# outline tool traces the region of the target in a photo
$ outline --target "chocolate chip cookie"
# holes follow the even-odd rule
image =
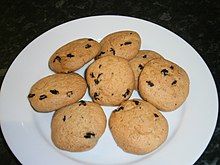
[[[88,38],[81,38],[68,43],[57,50],[54,53],[50,58],[49,61],[49,65],[50,69],[57,73],[67,73],[72,72],[79,69],[92,59],[99,54],[100,50],[100,44],[96,41],[94,39]]]
[[[162,110],[167,111],[171,111],[177,109],[186,99],[188,95],[189,91],[189,84],[190,84],[188,75],[187,74],[180,66],[168,60],[162,58],[158,58],[152,60],[146,64],[140,75],[139,80],[139,92],[141,96],[144,100],[146,100],[151,103],[159,109]]]
[[[60,108],[70,104],[76,102],[81,99],[84,95],[86,91],[87,86],[86,82],[83,77],[78,74],[74,73],[71,73],[67,74],[54,74],[47,76],[43,78],[38,81],[32,86],[28,95],[28,99],[33,108],[37,111],[42,112],[49,112],[54,111]]]
[[[51,127],[51,137],[54,145],[60,149],[73,152],[77,152],[86,151],[92,149],[97,143],[100,138],[104,132],[106,127],[106,117],[100,105],[96,103],[81,100],[79,102],[72,104],[60,109],[54,113],[52,120]]]
[[[106,36],[101,40],[100,45],[101,45],[101,49],[100,54],[96,57],[98,58],[109,55],[118,56],[126,59],[129,60],[135,57],[137,54],[140,48],[141,44],[141,39],[138,33],[134,31],[117,31],[119,32],[114,32]]]
[[[93,101],[98,103],[102,105],[118,105],[123,101],[129,99],[133,91],[134,87],[134,75],[132,70],[128,62],[128,61],[123,58],[115,56],[105,56],[95,61],[87,68],[86,75],[86,79],[87,83],[88,83],[90,96],[92,97]]]
[[[160,146],[167,139],[168,133],[168,123],[166,119],[159,110],[149,103],[143,100],[137,99],[128,100],[123,102],[118,108],[113,111],[110,117],[109,122],[109,127],[113,137],[116,143],[120,148],[126,152],[134,154],[146,154],[154,150]]]

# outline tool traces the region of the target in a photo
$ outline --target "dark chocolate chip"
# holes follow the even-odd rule
[[[47,96],[45,95],[40,95],[39,100],[42,100],[47,98]]]
[[[159,117],[155,112],[154,115],[155,117]]]
[[[68,56],[67,57],[71,58],[75,56],[76,55],[74,55],[70,53],[66,55]]]
[[[101,73],[97,75],[99,76],[95,79],[94,80],[94,81],[96,85],[99,84],[101,80],[99,80],[100,76],[104,73]]]
[[[112,54],[115,55],[115,50],[112,48],[110,48],[110,52],[114,53]]]
[[[120,107],[116,109],[115,108],[114,112],[118,112],[124,109],[124,107]]]
[[[91,74],[90,72],[90,76],[93,78],[95,78],[93,71]]]
[[[85,47],[87,49],[91,47],[92,47],[90,44],[86,44]]]
[[[54,94],[59,94],[59,90],[58,92],[55,88],[54,90],[50,90],[51,93]]]
[[[137,105],[139,105],[139,101],[135,100],[132,101]]]
[[[129,45],[133,43],[130,41],[128,41],[123,44],[125,45]]]
[[[151,87],[155,86],[154,85],[151,81],[146,81],[147,84]]]
[[[95,134],[90,132],[87,132],[84,136],[84,138],[87,138],[85,139],[90,138],[94,138],[95,136]]]
[[[95,41],[93,39],[89,38],[88,41]]]
[[[35,96],[35,94],[31,94],[31,92],[28,96],[28,98],[31,98]]]
[[[103,66],[100,64],[99,67],[100,68]]]
[[[168,70],[167,69],[163,69],[162,71],[161,69],[161,73],[165,76],[168,75]]]
[[[174,80],[172,83],[172,85],[175,85],[177,82],[177,80]]]
[[[62,120],[65,122],[66,121],[66,117],[65,114]]]
[[[82,106],[86,106],[86,102],[84,100],[80,100],[79,102],[79,106],[84,105]]]
[[[121,95],[124,97],[125,98],[130,94],[130,90],[128,88],[125,93]]]
[[[114,94],[115,93],[110,94],[113,96]]]
[[[72,97],[70,96],[73,95],[73,91],[70,91],[66,92],[66,94],[68,97]]]
[[[147,55],[144,55],[141,57],[146,58],[147,58]]]
[[[61,62],[61,57],[60,56],[56,56],[53,61],[53,63],[56,61]]]
[[[99,94],[96,92],[95,91],[93,98],[96,100],[101,100],[97,97],[101,94]]]
[[[138,66],[140,70],[143,70],[144,66],[142,64],[138,64],[140,65]]]
[[[172,69],[173,71],[174,68],[171,64],[170,69]]]
[[[105,52],[103,51],[101,51],[100,55],[105,54]]]

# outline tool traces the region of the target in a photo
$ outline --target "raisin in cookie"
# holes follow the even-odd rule
[[[164,58],[160,54],[154,51],[150,50],[140,50],[137,55],[136,57],[129,61],[130,64],[135,76],[135,89],[137,89],[138,83],[138,79],[140,74],[143,69],[145,64],[151,60],[155,58]]]
[[[93,62],[87,69],[86,74],[86,78],[89,88],[89,92],[94,102],[96,102],[102,105],[118,105],[123,101],[129,99],[133,91],[134,87],[134,75],[132,70],[128,62],[128,61],[123,58],[115,56],[105,56]]]
[[[160,146],[167,139],[168,131],[168,123],[165,117],[160,113],[158,109],[149,103],[143,100],[137,99],[123,101],[119,108],[113,111],[110,117],[109,122],[109,127],[113,137],[116,143],[120,148],[126,152],[134,154],[146,154],[154,150]]]
[[[100,50],[100,44],[96,41],[90,38],[81,38],[68,43],[57,50],[54,53],[50,58],[49,61],[49,66],[51,69],[52,70],[57,73],[68,73],[77,70],[92,59],[97,55],[99,54]]]
[[[129,60],[135,57],[137,54],[140,48],[141,44],[141,39],[138,33],[134,31],[117,31],[119,32],[115,32],[108,35],[103,38],[100,43],[101,45],[101,51],[98,57],[97,58],[108,55],[112,55],[122,57],[128,60]]]
[[[187,74],[184,70],[183,68],[172,62],[162,58],[158,58],[152,60],[146,64],[140,75],[139,80],[139,92],[143,99],[146,100],[151,103],[159,109],[162,110],[167,111],[171,111],[177,109],[186,99],[188,95],[189,91],[189,84],[190,84],[188,75]]]
[[[79,75],[75,73],[71,73],[67,74],[53,74],[45,77],[36,82],[31,88],[29,93],[28,98],[32,106],[36,111],[43,112],[48,112],[56,110],[62,107],[72,103],[76,102],[81,99],[84,95],[86,91],[87,85],[85,80]]]
[[[97,143],[100,138],[104,132],[106,127],[106,117],[100,105],[96,103],[81,100],[77,103],[75,103],[60,109],[54,113],[52,120],[51,127],[51,136],[52,140],[56,147],[63,150],[75,152],[86,151],[92,149]]]

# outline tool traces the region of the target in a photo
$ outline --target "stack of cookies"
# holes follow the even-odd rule
[[[160,111],[173,111],[183,104],[187,97],[189,92],[189,79],[187,73],[178,65],[166,59],[160,54],[151,50],[141,50],[141,37],[136,31],[119,31],[107,35],[99,42],[89,38],[81,38],[68,43],[57,50],[51,56],[49,60],[49,68],[56,73],[43,78],[35,83],[31,88],[28,97],[30,103],[35,110],[39,112],[51,112],[55,111],[51,122],[51,138],[55,146],[63,150],[74,152],[86,151],[92,149],[96,144],[105,131],[107,120],[105,113],[102,106],[113,106],[113,110],[109,119],[109,128],[116,143],[120,148],[126,152],[136,154],[146,154],[156,149],[167,139],[168,133],[168,123],[166,119]],[[81,68],[90,61],[91,61],[83,76],[74,72]],[[87,85],[92,101],[81,100],[86,93]],[[138,91],[140,98],[130,98],[134,90]]]

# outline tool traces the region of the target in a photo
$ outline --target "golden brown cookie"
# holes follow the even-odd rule
[[[100,50],[100,44],[96,41],[94,39],[88,38],[81,38],[68,43],[57,50],[54,53],[50,58],[49,61],[49,65],[50,69],[57,73],[67,73],[72,72],[79,69],[92,59],[97,55],[99,54]]]
[[[160,54],[154,51],[150,50],[140,50],[137,55],[137,56],[130,60],[129,62],[134,73],[135,77],[135,89],[137,89],[138,83],[138,79],[140,74],[143,69],[145,64],[151,60],[155,58],[164,58]]]
[[[140,75],[139,80],[139,92],[141,96],[144,100],[146,100],[152,104],[159,109],[165,111],[171,111],[177,109],[186,99],[188,95],[189,91],[189,84],[190,84],[188,75],[187,74],[184,70],[183,68],[172,62],[162,58],[158,58],[152,60],[146,64]]]
[[[154,150],[160,146],[167,139],[168,133],[168,123],[165,117],[154,106],[147,102],[143,100],[137,99],[133,99],[125,101],[115,110],[112,113],[109,120],[109,127],[113,137],[116,143],[120,148],[126,152],[134,154],[146,154]]]
[[[129,99],[133,91],[134,87],[134,75],[132,70],[128,62],[128,61],[123,58],[115,56],[105,56],[95,61],[87,68],[86,75],[86,79],[87,83],[88,83],[90,96],[92,97],[93,101],[98,103],[102,105],[118,105],[123,101]]]
[[[85,80],[78,74],[74,73],[70,73],[68,74],[53,74],[45,77],[36,82],[31,88],[28,97],[30,103],[35,110],[41,112],[49,112],[53,111],[70,104],[78,101],[83,97],[86,91],[87,85]]]
[[[141,39],[138,33],[134,31],[117,31],[119,32],[114,32],[106,36],[102,39],[100,43],[101,45],[101,49],[100,53],[97,58],[98,58],[109,55],[118,56],[126,59],[129,60],[135,57],[137,54],[140,48],[141,44]]]
[[[52,120],[51,127],[51,136],[52,140],[56,147],[63,150],[75,152],[86,151],[92,149],[97,143],[100,138],[104,132],[106,127],[106,117],[100,105],[96,103],[81,100],[77,103],[75,103],[60,109],[54,113]]]

